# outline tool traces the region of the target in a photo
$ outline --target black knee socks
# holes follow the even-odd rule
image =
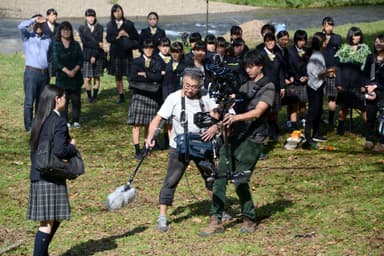
[[[96,99],[98,94],[98,90],[100,89],[93,89],[93,99]]]
[[[38,230],[35,237],[34,249],[33,256],[43,256],[47,255],[46,252],[47,254],[50,238],[50,234],[42,232],[43,231]]]

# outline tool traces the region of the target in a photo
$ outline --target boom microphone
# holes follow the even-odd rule
[[[118,187],[113,192],[108,195],[106,201],[106,205],[109,210],[116,210],[121,208],[132,202],[133,202],[136,197],[136,190],[132,185],[134,179],[142,163],[150,151],[150,148],[146,147],[145,152],[144,152],[142,157],[136,166],[135,169],[129,179],[127,183]],[[154,135],[152,139],[152,141],[156,139],[160,132],[165,122],[166,121],[162,119],[159,126],[156,130]]]

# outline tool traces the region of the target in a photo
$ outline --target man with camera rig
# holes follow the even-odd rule
[[[267,118],[268,110],[274,102],[275,86],[262,72],[264,60],[262,54],[256,50],[248,53],[245,58],[245,63],[246,71],[250,80],[241,86],[238,94],[242,94],[244,99],[244,106],[240,108],[235,107],[236,114],[226,113],[221,124],[224,126],[224,145],[221,147],[218,168],[215,173],[215,179],[213,187],[213,194],[210,215],[210,225],[199,233],[204,237],[224,232],[224,228],[221,222],[221,217],[224,210],[226,195],[226,185],[228,180],[233,182],[240,200],[243,222],[240,233],[253,233],[256,229],[256,214],[249,185],[249,181],[255,166],[262,150],[263,144],[268,134],[267,123]]]
[[[212,161],[213,157],[210,155],[199,157],[193,154],[194,152],[188,148],[186,152],[181,152],[182,148],[193,143],[186,140],[179,143],[175,142],[185,135],[191,133],[198,134],[197,136],[203,143],[208,142],[215,137],[218,132],[218,126],[210,122],[209,127],[201,128],[194,121],[196,113],[205,112],[210,112],[213,117],[215,114],[214,110],[217,104],[207,94],[201,90],[204,74],[197,68],[185,68],[182,83],[182,89],[178,90],[167,97],[154,119],[150,122],[149,133],[146,140],[147,147],[152,148],[156,143],[150,139],[154,136],[156,129],[159,129],[161,123],[169,118],[172,118],[172,126],[170,142],[169,157],[167,172],[159,195],[160,215],[157,224],[157,229],[161,232],[165,232],[169,229],[166,217],[168,206],[172,205],[176,188],[191,160],[195,162],[204,180],[210,197],[212,193],[213,180],[210,174],[205,172],[198,164],[198,163],[208,157],[208,161]]]

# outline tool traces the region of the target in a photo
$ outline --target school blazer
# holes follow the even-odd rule
[[[103,26],[96,22],[95,27],[93,32],[91,32],[87,24],[79,26],[79,34],[83,47],[83,60],[86,61],[90,61],[91,57],[95,57],[97,59],[104,56],[104,50],[99,47],[99,43],[103,42],[103,30],[104,32]]]
[[[137,31],[133,22],[124,19],[122,26],[118,29],[115,21],[110,21],[107,25],[107,34],[106,39],[110,44],[110,56],[113,57],[122,57],[122,58],[126,57],[130,60],[133,60],[133,55],[132,50],[138,48],[139,36]],[[127,37],[122,37],[116,40],[116,38],[120,30],[125,30],[129,36]]]

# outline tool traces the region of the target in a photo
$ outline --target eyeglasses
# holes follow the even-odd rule
[[[189,90],[196,91],[200,90],[200,86],[198,85],[184,84],[183,88]]]

